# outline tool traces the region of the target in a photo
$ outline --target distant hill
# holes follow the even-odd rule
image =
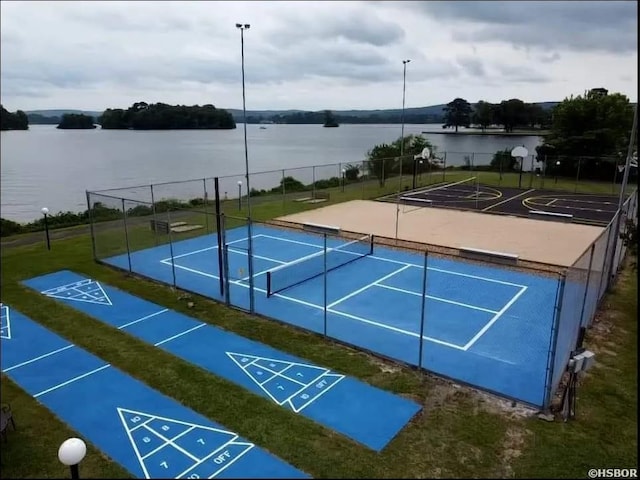
[[[295,109],[285,110],[246,110],[248,123],[254,124],[259,123],[288,123],[301,124],[305,123],[324,124],[324,110],[315,111]],[[353,124],[402,123],[402,108],[391,109],[357,110],[331,110],[339,123]],[[447,104],[439,104],[430,106],[406,108],[404,112],[404,120],[406,124],[442,123],[444,119],[444,109]],[[89,111],[73,109],[49,109],[47,110],[33,110],[25,111],[31,124],[55,123],[66,113],[82,114],[93,116],[97,121],[104,111]],[[235,122],[243,123],[243,109],[225,108],[232,116]],[[544,109],[550,109],[561,102],[536,102]]]
[[[324,110],[315,111],[297,110],[247,110],[247,123],[261,123],[324,124]],[[396,109],[356,110],[332,110],[336,120],[342,124],[376,124],[385,123],[394,124],[402,122],[402,108]],[[404,122],[409,124],[442,123],[444,119],[444,109],[447,104],[439,104],[430,106],[405,108],[404,115]],[[243,123],[243,110],[236,109],[225,109],[230,112],[236,122]],[[552,108],[560,102],[537,102],[545,111]]]
[[[103,111],[89,111],[73,109],[50,109],[46,110],[24,110],[27,115],[31,114],[35,114],[40,115],[46,117],[62,117],[65,113],[74,114],[82,114],[97,117],[102,115]]]

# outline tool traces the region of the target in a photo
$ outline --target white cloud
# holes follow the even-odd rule
[[[529,101],[558,100],[599,85],[637,100],[637,2],[446,2],[332,2],[328,1],[196,2],[0,2],[0,89],[3,105],[9,109],[75,108],[99,111],[108,107],[126,108],[136,101],[194,104],[212,103],[223,108],[239,108],[242,102],[240,33],[235,22],[252,24],[244,34],[247,109],[306,109],[397,108],[401,101],[403,59],[412,59],[407,68],[407,107],[445,103],[458,96],[472,100],[498,101],[513,97]]]

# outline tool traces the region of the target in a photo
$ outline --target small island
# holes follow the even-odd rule
[[[324,112],[325,118],[323,127],[339,127],[339,124],[336,119],[332,112],[329,110],[325,110]]]
[[[95,121],[94,117],[88,115],[82,114],[76,114],[68,113],[63,115],[60,122],[56,128],[61,129],[96,129]]]
[[[10,112],[0,105],[1,110],[0,127],[2,131],[13,130],[28,130],[29,122],[26,113],[21,110],[17,110],[14,114]]]
[[[170,105],[162,103],[150,104],[143,102],[136,102],[126,110],[120,109],[107,109],[98,120],[102,129],[156,130],[185,129],[236,129],[236,124],[230,112],[223,109],[218,109],[210,104],[199,106]]]

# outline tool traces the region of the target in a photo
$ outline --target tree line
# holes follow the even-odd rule
[[[180,105],[174,106],[162,103],[149,104],[145,102],[137,102],[127,109],[108,109],[99,117],[98,121],[103,129],[161,130],[166,129],[235,129],[236,125],[231,114],[223,109],[218,109],[211,104],[190,106]]]
[[[505,132],[512,132],[516,128],[546,128],[551,124],[552,116],[551,109],[546,109],[539,104],[525,102],[516,98],[502,101],[497,104],[487,102],[481,100],[472,106],[467,100],[458,97],[446,105],[443,128],[454,128],[457,133],[459,127],[469,127],[473,125],[479,126],[483,131],[493,125],[502,126]]]
[[[0,123],[0,129],[4,131],[9,130],[28,130],[28,126],[29,124],[27,116],[25,112],[21,110],[17,110],[14,114],[5,109],[4,106],[0,105],[1,110]]]

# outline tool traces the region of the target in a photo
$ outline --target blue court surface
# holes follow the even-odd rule
[[[330,271],[327,276],[327,304],[326,335],[336,339],[411,365],[419,365],[420,340],[423,344],[421,365],[432,372],[537,406],[543,406],[545,399],[558,279],[504,268],[430,256],[427,272],[427,293],[422,340],[420,334],[424,256],[420,254],[376,245],[372,255],[359,256],[357,260]],[[319,333],[324,333],[324,280],[322,275],[291,286],[295,281],[322,270],[322,256],[314,256],[323,250],[323,237],[308,232],[258,225],[253,225],[253,266],[255,311],[263,315]],[[106,259],[105,263],[170,284],[214,299],[224,301],[220,293],[217,236],[212,234],[163,245]],[[249,292],[247,227],[240,227],[226,232],[230,281],[229,300],[233,306],[249,309]],[[348,241],[343,239],[329,239],[328,248],[335,248]],[[278,292],[267,297],[267,272],[271,272],[271,291]],[[356,255],[360,246],[353,248]]]
[[[337,373],[253,341],[144,300],[120,290],[69,271],[61,271],[31,279],[24,282],[29,287],[169,352],[204,369],[238,384],[257,394],[268,398],[283,407],[306,416],[379,452],[411,419],[421,408],[417,403]]]
[[[220,425],[215,423],[154,390],[59,336],[10,307],[3,306],[3,321],[10,325],[11,335],[2,336],[2,372],[49,409],[81,436],[138,478],[310,478],[307,475]]]

